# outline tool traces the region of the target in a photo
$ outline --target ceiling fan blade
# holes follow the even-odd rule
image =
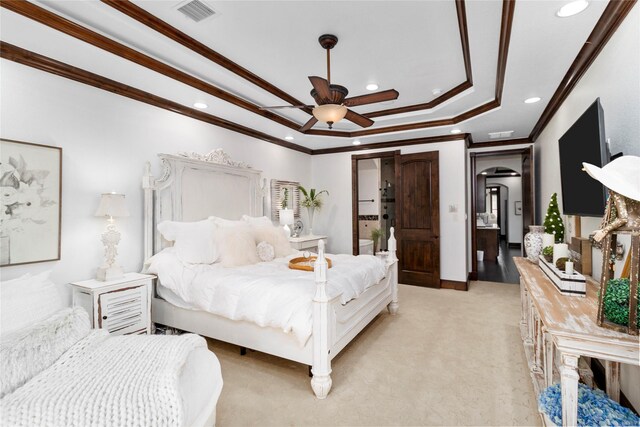
[[[312,128],[318,121],[315,117],[312,117],[309,121],[304,124],[299,130],[299,131],[303,133]]]
[[[310,107],[308,108],[312,108],[316,105],[289,105],[285,106],[269,106],[259,107],[260,110],[270,110],[277,109],[296,108],[305,108]]]
[[[399,93],[395,89],[391,89],[370,94],[364,95],[348,98],[344,100],[344,105],[350,107],[369,104],[392,100],[398,99]]]
[[[374,121],[370,119],[351,110],[348,110],[344,118],[362,127],[368,127],[374,124]]]
[[[331,93],[329,84],[327,80],[317,76],[310,76],[308,77],[311,82],[313,87],[316,91],[320,98],[328,102],[331,98]]]

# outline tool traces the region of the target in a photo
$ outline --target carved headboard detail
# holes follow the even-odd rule
[[[148,163],[143,180],[145,213],[144,214],[144,252],[145,260],[168,245],[157,231],[157,224],[165,220],[180,221],[195,221],[205,219],[211,215],[234,220],[240,219],[243,214],[254,216],[263,216],[264,182],[261,182],[261,172],[247,167],[216,163],[177,155],[159,154],[163,168],[161,178],[155,179],[152,175]]]

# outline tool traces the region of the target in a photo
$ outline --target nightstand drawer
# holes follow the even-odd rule
[[[123,277],[108,281],[89,280],[71,283],[73,304],[84,308],[90,314],[92,327],[105,329],[115,335],[151,333],[151,318],[150,313],[151,293],[154,276],[136,273],[127,273]]]
[[[139,286],[134,288],[100,294],[98,298],[98,320],[100,328],[107,329],[110,333],[121,334],[125,334],[134,332],[144,328],[147,323],[147,294],[145,286]]]

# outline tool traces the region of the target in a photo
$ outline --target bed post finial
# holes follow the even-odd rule
[[[329,299],[326,289],[327,273],[328,265],[324,253],[324,241],[320,240],[318,246],[318,255],[314,267],[316,282],[316,291],[313,301],[313,358],[311,386],[317,398],[322,399],[326,398],[332,386],[331,371],[331,359],[329,353],[330,349],[329,336]]]
[[[142,185],[144,192],[144,241],[143,270],[144,268],[144,262],[153,255],[153,193],[155,185],[155,179],[151,172],[151,166],[150,162],[146,162],[145,167],[145,171],[142,180]]]
[[[398,259],[396,255],[397,249],[397,242],[394,234],[395,230],[393,226],[390,229],[390,236],[388,240],[388,249],[389,253],[387,259],[387,268],[389,269],[391,276],[390,280],[392,296],[392,300],[387,307],[390,314],[393,315],[397,314],[399,308],[398,299]]]

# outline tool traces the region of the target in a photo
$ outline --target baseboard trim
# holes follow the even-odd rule
[[[452,289],[462,291],[467,291],[468,289],[468,282],[457,281],[445,280],[441,279],[440,284],[442,289]]]
[[[521,244],[519,243],[513,243],[509,242],[508,245],[509,248],[519,248],[517,249],[521,248]]]
[[[470,272],[469,272],[467,281],[474,281],[478,280],[478,272],[476,271],[472,271]]]

